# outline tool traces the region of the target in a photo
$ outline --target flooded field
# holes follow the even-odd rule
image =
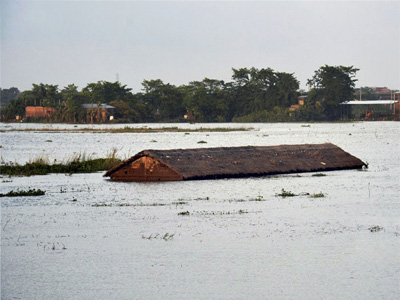
[[[112,182],[102,177],[103,173],[81,174],[54,174],[42,176],[0,178],[0,194],[19,189],[40,189],[47,192],[43,197],[1,197],[1,299],[316,299],[398,299],[400,266],[400,153],[400,122],[362,122],[330,124],[128,124],[132,127],[176,127],[189,129],[223,127],[248,128],[248,131],[208,132],[121,133],[76,131],[39,131],[44,128],[79,129],[90,125],[1,124],[1,161],[23,163],[44,156],[49,162],[66,160],[80,152],[91,157],[104,157],[116,147],[121,158],[127,158],[144,149],[164,149],[229,146],[294,144],[331,142],[369,164],[368,170],[357,170],[283,175],[254,178],[152,183],[130,183]],[[281,197],[282,190],[293,192],[294,197]],[[122,128],[126,125],[94,125],[94,129],[113,126]]]

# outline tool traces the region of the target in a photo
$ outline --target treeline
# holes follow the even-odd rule
[[[71,84],[60,90],[57,85],[43,84],[34,84],[31,90],[16,93],[15,88],[1,91],[3,96],[3,91],[15,95],[6,107],[2,99],[2,121],[15,120],[15,116],[24,116],[26,106],[43,106],[55,108],[50,121],[55,122],[63,122],[82,123],[87,121],[82,104],[107,104],[115,107],[112,113],[116,122],[176,122],[183,121],[185,114],[188,121],[205,122],[266,122],[291,121],[335,120],[339,117],[338,104],[343,101],[351,99],[354,91],[355,74],[357,70],[352,67],[334,66],[323,66],[315,72],[314,76],[307,83],[312,88],[304,104],[293,110],[288,109],[293,105],[298,104],[299,88],[299,82],[293,73],[277,72],[269,68],[262,69],[252,68],[233,69],[232,82],[206,78],[201,81],[194,81],[186,85],[177,86],[164,82],[159,79],[142,81],[142,92],[133,93],[131,89],[119,82],[100,81],[96,83],[90,83],[79,91],[77,86]]]

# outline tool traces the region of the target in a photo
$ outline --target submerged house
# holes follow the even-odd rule
[[[252,146],[186,149],[164,150],[144,150],[132,157],[107,171],[104,176],[117,181],[162,181],[208,179],[229,178],[234,178],[292,173],[324,171],[348,169],[359,169],[367,164],[331,143],[324,144],[285,145],[277,146]]]

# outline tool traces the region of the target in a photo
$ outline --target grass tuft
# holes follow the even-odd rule
[[[384,228],[377,225],[375,226],[373,226],[367,229],[371,232],[378,232],[384,230]]]
[[[324,195],[321,191],[320,193],[318,193],[310,195],[311,198],[321,198],[325,197],[325,193]]]
[[[21,176],[44,175],[52,173],[64,173],[68,174],[79,173],[90,173],[108,170],[112,167],[120,163],[120,159],[116,157],[117,149],[113,149],[108,153],[106,158],[100,158],[94,159],[84,153],[79,153],[67,159],[66,163],[50,163],[48,156],[44,155],[38,157],[38,158],[31,160],[26,164],[22,165],[11,163],[5,164],[0,166],[0,174],[11,176]]]
[[[11,190],[10,192],[3,194],[4,193],[0,193],[0,197],[10,197],[27,196],[38,196],[45,195],[45,191],[38,189],[30,189],[26,191],[17,189],[16,191]]]
[[[185,216],[190,215],[189,211],[182,211],[184,212],[179,212],[178,215],[181,216]]]
[[[281,193],[277,194],[277,196],[284,197],[291,197],[298,196],[290,191],[286,191],[286,190],[282,188]]]
[[[328,176],[326,174],[322,173],[316,173],[311,176],[313,177],[321,177]]]
[[[180,128],[175,126],[169,127],[156,128],[142,127],[134,127],[126,126],[123,128],[90,128],[86,127],[82,128],[77,128],[75,125],[73,129],[69,128],[48,128],[34,129],[30,128],[26,129],[12,129],[8,131],[23,131],[46,132],[90,132],[113,133],[150,133],[173,132],[185,132],[183,133],[192,132],[224,132],[243,131],[247,131],[254,130],[254,128],[247,128],[243,127],[233,128],[224,127],[206,128],[201,127],[199,128]]]

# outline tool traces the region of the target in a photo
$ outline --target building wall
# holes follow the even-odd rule
[[[55,109],[50,107],[36,106],[27,106],[25,109],[25,114],[26,118],[36,118],[51,117],[51,116],[55,111]]]
[[[394,108],[393,105],[364,105],[361,104],[357,105],[351,105],[351,116],[352,118],[369,120],[375,120],[386,119],[392,117],[394,112]]]
[[[88,109],[87,110],[87,122],[92,122],[90,123],[97,122],[106,122],[109,114],[106,108],[90,108]]]
[[[149,157],[142,157],[125,166],[119,170],[111,174],[111,179],[119,181],[161,181],[182,180],[182,176],[168,167]]]
[[[394,104],[394,120],[399,121],[400,121],[400,101]]]

